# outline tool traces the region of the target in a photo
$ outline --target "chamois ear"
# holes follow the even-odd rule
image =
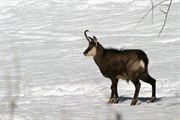
[[[97,38],[94,36],[93,35],[94,42],[97,43]]]
[[[98,43],[96,42],[98,42],[96,37],[94,36],[93,35],[93,39],[96,44]]]
[[[90,40],[94,42],[94,39],[92,37],[88,36]]]
[[[93,38],[89,36],[88,36],[90,40],[96,44],[97,44],[97,39],[94,35]]]

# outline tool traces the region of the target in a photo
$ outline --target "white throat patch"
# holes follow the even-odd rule
[[[96,55],[97,49],[98,48],[94,47],[85,55],[87,56],[91,56],[95,57]]]

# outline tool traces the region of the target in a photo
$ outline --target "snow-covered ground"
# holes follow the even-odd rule
[[[168,6],[162,5],[154,10],[154,19],[152,24],[151,13],[141,22],[138,25],[138,21],[144,16],[151,6],[151,0],[137,0],[131,4],[131,0],[31,0],[27,1],[19,0],[1,0],[1,33],[0,43],[1,47],[0,58],[0,119],[4,120],[9,119],[10,113],[10,102],[18,93],[19,97],[16,100],[16,107],[14,116],[16,120],[110,120],[114,120],[117,114],[121,114],[121,120],[180,120],[180,4],[179,0],[174,0],[169,13],[166,25],[160,37],[157,36],[163,24],[165,14],[159,10],[166,10]],[[105,47],[139,49],[144,50],[148,55],[150,61],[149,68],[149,72],[157,81],[157,99],[155,103],[147,103],[148,99],[151,95],[151,86],[141,81],[141,88],[138,102],[136,106],[130,106],[131,100],[134,93],[134,87],[131,82],[127,83],[123,81],[119,81],[118,87],[121,103],[110,105],[107,102],[110,96],[110,80],[103,77],[92,58],[83,56],[83,52],[86,48],[88,44],[83,34],[87,28],[90,32],[87,34],[95,35],[101,44]],[[155,5],[162,0],[156,0]]]

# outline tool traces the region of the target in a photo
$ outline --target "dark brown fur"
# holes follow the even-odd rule
[[[135,91],[133,99],[131,105],[135,105],[136,104],[138,100],[138,96],[141,84],[140,84],[139,80],[142,80],[152,85],[152,96],[150,100],[150,102],[153,102],[154,101],[156,97],[155,93],[156,85],[155,87],[156,81],[156,80],[151,77],[148,73],[148,59],[146,54],[141,50],[136,49],[130,50],[122,50],[110,49],[106,49],[98,42],[97,41],[96,37],[90,38],[92,37],[87,37],[86,32],[88,31],[85,31],[85,35],[88,40],[89,44],[89,47],[85,50],[84,55],[85,55],[92,49],[90,48],[96,47],[96,55],[94,56],[94,60],[103,75],[104,76],[111,79],[112,82],[111,89],[112,90],[110,99],[108,103],[118,103],[119,100],[118,95],[117,88],[117,84],[119,79],[123,79],[129,81],[130,79],[135,86]]]

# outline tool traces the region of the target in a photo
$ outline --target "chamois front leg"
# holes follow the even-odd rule
[[[111,96],[108,102],[109,103],[118,103],[119,101],[117,89],[117,85],[118,81],[117,79],[111,79],[112,83],[111,88]]]

